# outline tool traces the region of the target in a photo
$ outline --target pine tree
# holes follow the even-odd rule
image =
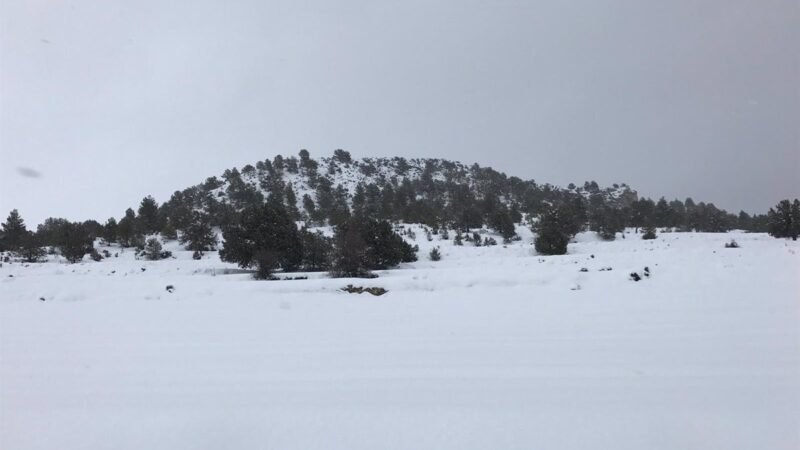
[[[178,238],[177,229],[173,225],[171,220],[167,220],[161,229],[161,236],[166,240],[175,240]]]
[[[158,238],[154,237],[147,238],[146,244],[144,250],[145,257],[149,260],[153,261],[163,259],[169,256],[169,255],[162,251],[162,246]]]
[[[86,254],[91,252],[93,248],[93,243],[90,235],[88,231],[82,224],[78,223],[67,222],[64,226],[63,231],[63,241],[59,247],[61,254],[71,263],[75,263],[81,261]]]
[[[152,234],[160,232],[158,212],[158,203],[151,196],[147,196],[142,200],[138,209],[138,221],[140,232],[144,234]]]
[[[64,242],[65,238],[64,230],[69,222],[65,219],[61,218],[51,218],[53,217],[45,219],[43,223],[38,225],[36,235],[39,242],[42,246],[59,247]]]
[[[323,222],[324,218],[318,212],[314,201],[308,194],[304,194],[302,199],[303,207],[306,213],[307,217],[310,222],[319,224]]]
[[[535,241],[535,248],[538,253],[545,255],[561,255],[566,254],[569,241],[571,237],[570,230],[575,228],[571,224],[574,219],[571,213],[567,208],[555,206],[550,206],[544,211],[534,229],[537,234]]]
[[[118,226],[117,222],[115,218],[112,217],[108,219],[103,227],[102,237],[105,242],[110,244],[117,242],[118,232]]]
[[[438,247],[434,247],[430,252],[429,255],[429,259],[434,262],[442,260],[441,259],[441,254]]]
[[[210,251],[215,249],[217,242],[217,237],[212,227],[208,216],[198,212],[194,212],[192,220],[180,236],[179,242],[185,246],[186,250],[199,252],[201,256],[206,251]]]
[[[510,241],[516,234],[514,222],[510,214],[503,207],[494,211],[489,217],[489,226],[500,234],[506,242]]]
[[[596,231],[603,240],[614,240],[617,233],[624,230],[624,216],[620,210],[609,206],[605,206],[594,213],[593,218],[593,231]]]
[[[367,244],[362,235],[362,231],[346,222],[337,226],[334,238],[334,250],[331,270],[330,275],[335,278],[348,277],[358,277],[362,278],[375,276],[370,272],[367,257]]]
[[[798,236],[800,236],[800,200],[795,198],[790,209],[791,224],[789,236],[794,240],[797,240]]]
[[[3,246],[7,249],[12,251],[17,249],[21,246],[23,238],[24,238],[27,232],[26,226],[17,209],[13,209],[10,213],[5,223],[2,224],[3,238]]]
[[[287,183],[284,192],[284,199],[287,212],[292,220],[296,221],[300,220],[301,216],[300,212],[297,206],[297,198],[294,190],[291,184]]]
[[[333,160],[341,163],[346,165],[352,163],[352,158],[349,152],[341,149],[334,150]]]
[[[330,223],[334,226],[349,219],[351,214],[348,203],[348,197],[347,190],[341,184],[336,187],[333,196],[333,207],[329,217]]]
[[[312,232],[305,228],[300,231],[303,253],[302,266],[305,271],[325,271],[330,269],[330,262],[333,249],[332,239],[325,236],[320,232]]]
[[[122,247],[129,247],[134,246],[140,239],[141,234],[139,233],[137,225],[137,219],[135,213],[132,208],[127,208],[125,215],[119,222],[117,226],[117,235],[119,242]]]
[[[25,262],[30,263],[34,263],[42,261],[46,254],[45,250],[41,245],[35,234],[26,230],[20,239],[19,246],[15,252],[15,254]]]
[[[363,216],[364,214],[366,202],[366,192],[363,183],[358,183],[355,190],[352,200],[352,209],[353,215],[358,216]]]
[[[416,248],[406,243],[401,236],[393,231],[389,222],[357,217],[354,217],[340,224],[336,228],[334,239],[334,257],[331,275],[335,277],[372,277],[371,270],[387,269],[403,262],[411,262],[416,261]]]
[[[296,224],[289,218],[281,202],[271,201],[261,205],[251,206],[242,211],[239,221],[223,229],[224,246],[220,251],[220,256],[223,261],[234,262],[243,268],[256,267],[255,278],[260,279],[270,279],[274,270],[281,269],[287,272],[296,270],[302,264],[302,244]]]
[[[661,197],[657,203],[655,208],[654,215],[654,225],[660,227],[669,227],[673,226],[672,221],[673,212],[670,206],[664,197]]]
[[[790,237],[792,228],[791,203],[787,200],[782,200],[777,204],[775,208],[771,208],[768,213],[769,221],[768,226],[769,234],[778,238]]]

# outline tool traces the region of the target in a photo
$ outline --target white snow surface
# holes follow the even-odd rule
[[[591,234],[581,234],[565,256],[537,256],[529,232],[521,228],[524,240],[502,247],[455,247],[451,241],[428,241],[416,226],[420,260],[367,280],[334,279],[311,273],[308,280],[256,281],[211,253],[199,262],[170,242],[177,259],[155,262],[135,260],[130,250],[101,262],[5,264],[0,268],[0,448],[5,449],[642,449],[800,449],[800,244],[759,234],[664,233],[651,242],[631,233],[613,242],[601,242]],[[349,284],[388,288],[384,296],[344,293],[339,288]],[[431,246],[440,245],[444,259],[432,263],[426,256]],[[646,265],[652,275],[636,283],[627,278],[632,270],[641,273]],[[722,248],[733,237],[741,248]]]

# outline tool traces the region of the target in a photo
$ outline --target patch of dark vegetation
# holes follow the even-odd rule
[[[641,274],[640,274],[636,272],[632,272],[629,276],[630,280],[637,282],[640,281],[645,278],[649,278],[651,274],[650,271],[649,267],[645,266],[643,270]]]
[[[380,296],[385,294],[389,291],[381,287],[368,287],[354,286],[350,284],[340,290],[350,293],[355,293],[360,294],[365,292],[373,295],[374,296]]]
[[[734,240],[733,239],[729,242],[725,243],[724,247],[727,248],[740,248],[739,244]]]
[[[89,254],[91,259],[96,262],[102,261],[104,258],[97,250],[93,248]]]

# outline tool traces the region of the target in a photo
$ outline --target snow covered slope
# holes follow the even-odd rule
[[[175,449],[198,448],[364,449],[532,449],[800,449],[800,245],[759,234],[664,233],[656,241],[643,241],[633,234],[613,242],[597,241],[592,234],[580,234],[566,256],[540,257],[533,251],[528,230],[520,229],[524,240],[504,247],[455,247],[451,241],[429,241],[417,228],[421,261],[382,273],[374,280],[334,280],[312,273],[307,280],[260,282],[219,261],[213,253],[199,262],[176,250],[177,259],[159,262],[136,261],[129,252],[99,263],[4,265],[0,269],[0,449]],[[384,296],[348,294],[339,289],[348,284],[388,288]],[[443,260],[433,263],[424,257],[433,245],[441,246]],[[629,272],[643,273],[646,266],[651,275],[638,282],[629,281]],[[734,237],[742,248],[725,250],[723,243]]]
[[[456,185],[465,187],[479,199],[490,193],[500,195],[503,202],[510,204],[524,204],[527,197],[532,195],[530,191],[536,191],[536,201],[549,200],[563,194],[577,194],[587,199],[593,194],[597,194],[608,204],[615,207],[627,206],[638,198],[638,194],[626,184],[615,184],[611,187],[601,188],[594,182],[587,182],[583,187],[571,185],[565,188],[545,184],[541,185],[532,180],[524,180],[475,164],[471,166],[455,161],[431,158],[372,158],[352,159],[347,153],[347,158],[328,157],[310,158],[306,160],[280,156],[240,168],[227,169],[220,177],[210,177],[203,183],[188,189],[206,193],[219,202],[233,204],[238,203],[231,197],[246,197],[253,194],[268,198],[275,186],[292,188],[296,199],[296,207],[304,212],[303,198],[306,194],[313,200],[318,201],[317,190],[321,179],[327,180],[332,188],[342,187],[350,204],[358,187],[391,185],[396,188],[404,183],[421,183],[418,195],[439,196],[447,203],[447,196],[442,194],[447,186]]]

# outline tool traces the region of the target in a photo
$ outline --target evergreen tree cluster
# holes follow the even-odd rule
[[[103,225],[93,220],[79,223],[50,217],[33,232],[27,230],[16,209],[10,214],[0,234],[0,250],[13,251],[29,262],[43,259],[43,250],[57,251],[73,262],[93,251],[92,241],[99,237],[107,243],[144,250],[148,236],[178,241],[199,258],[207,251],[218,249],[217,230],[222,230],[226,240],[222,254],[227,260],[258,269],[261,277],[269,277],[274,270],[328,270],[341,274],[363,273],[396,264],[398,252],[405,255],[399,261],[410,258],[406,249],[395,239],[394,250],[385,254],[386,246],[375,247],[374,233],[380,234],[382,240],[391,241],[391,222],[419,223],[444,232],[442,239],[449,239],[448,228],[454,232],[453,245],[463,245],[465,240],[475,245],[493,245],[492,240],[472,237],[473,230],[487,227],[498,232],[506,242],[517,239],[515,227],[529,218],[538,234],[537,247],[542,253],[559,254],[575,234],[586,229],[597,232],[604,239],[614,239],[626,226],[642,230],[643,239],[654,238],[657,230],[723,232],[732,229],[767,232],[777,237],[798,237],[797,201],[784,200],[765,215],[731,214],[710,203],[674,200],[641,198],[625,184],[602,188],[594,180],[564,188],[508,176],[490,168],[437,159],[376,158],[354,159],[346,150],[337,149],[332,156],[314,160],[306,149],[296,156],[280,156],[226,171],[219,177],[209,177],[202,183],[175,193],[162,205],[148,195],[134,208],[128,208],[121,218],[109,218]],[[333,240],[307,230],[311,226],[332,225],[338,232]],[[344,242],[359,243],[354,255],[345,255]],[[254,228],[259,245],[243,244]],[[349,261],[365,260],[357,271]],[[260,220],[268,220],[269,226],[255,227]]]
[[[270,201],[282,206],[290,220],[313,225],[339,225],[357,217],[393,222],[420,223],[434,228],[443,227],[465,231],[486,226],[498,232],[506,242],[516,238],[515,227],[526,217],[536,217],[555,204],[567,204],[575,216],[577,229],[566,230],[573,235],[586,227],[611,240],[626,227],[644,228],[651,227],[717,232],[736,228],[752,231],[766,231],[766,216],[751,216],[743,212],[735,216],[704,202],[641,199],[625,183],[602,189],[594,180],[578,187],[572,184],[565,189],[507,176],[490,168],[438,159],[370,158],[357,160],[340,148],[329,158],[312,159],[307,150],[301,150],[297,157],[276,156],[239,169],[227,169],[220,178],[210,177],[203,183],[173,194],[168,201],[160,205],[151,197],[145,197],[136,210],[129,208],[119,223],[111,217],[103,227],[102,237],[108,242],[116,242],[125,247],[143,248],[145,236],[160,233],[166,239],[179,238],[187,247],[201,253],[216,247],[211,236],[214,228],[222,229],[236,223],[244,210]]]
[[[81,261],[85,255],[94,253],[93,242],[102,228],[96,221],[72,222],[65,219],[50,218],[38,226],[36,232],[28,230],[22,218],[17,210],[12,210],[6,220],[2,225],[2,239],[0,239],[0,251],[8,251],[26,262],[39,262],[45,259],[48,247],[53,252],[57,251],[70,262],[73,263]]]
[[[775,207],[770,209],[767,215],[767,229],[769,234],[777,238],[790,238],[795,241],[800,235],[800,200],[795,199],[791,202],[787,199],[779,202]]]
[[[242,268],[256,268],[255,278],[270,279],[275,271],[291,272],[301,270],[314,271],[329,270],[334,277],[360,277],[369,276],[371,270],[386,269],[403,262],[416,261],[416,250],[395,233],[388,222],[362,218],[350,218],[336,226],[334,239],[330,239],[317,232],[312,232],[305,228],[301,229],[290,219],[284,206],[275,199],[258,206],[252,206],[245,209],[240,216],[239,221],[223,228],[224,247],[220,251],[221,260],[237,263]]]

